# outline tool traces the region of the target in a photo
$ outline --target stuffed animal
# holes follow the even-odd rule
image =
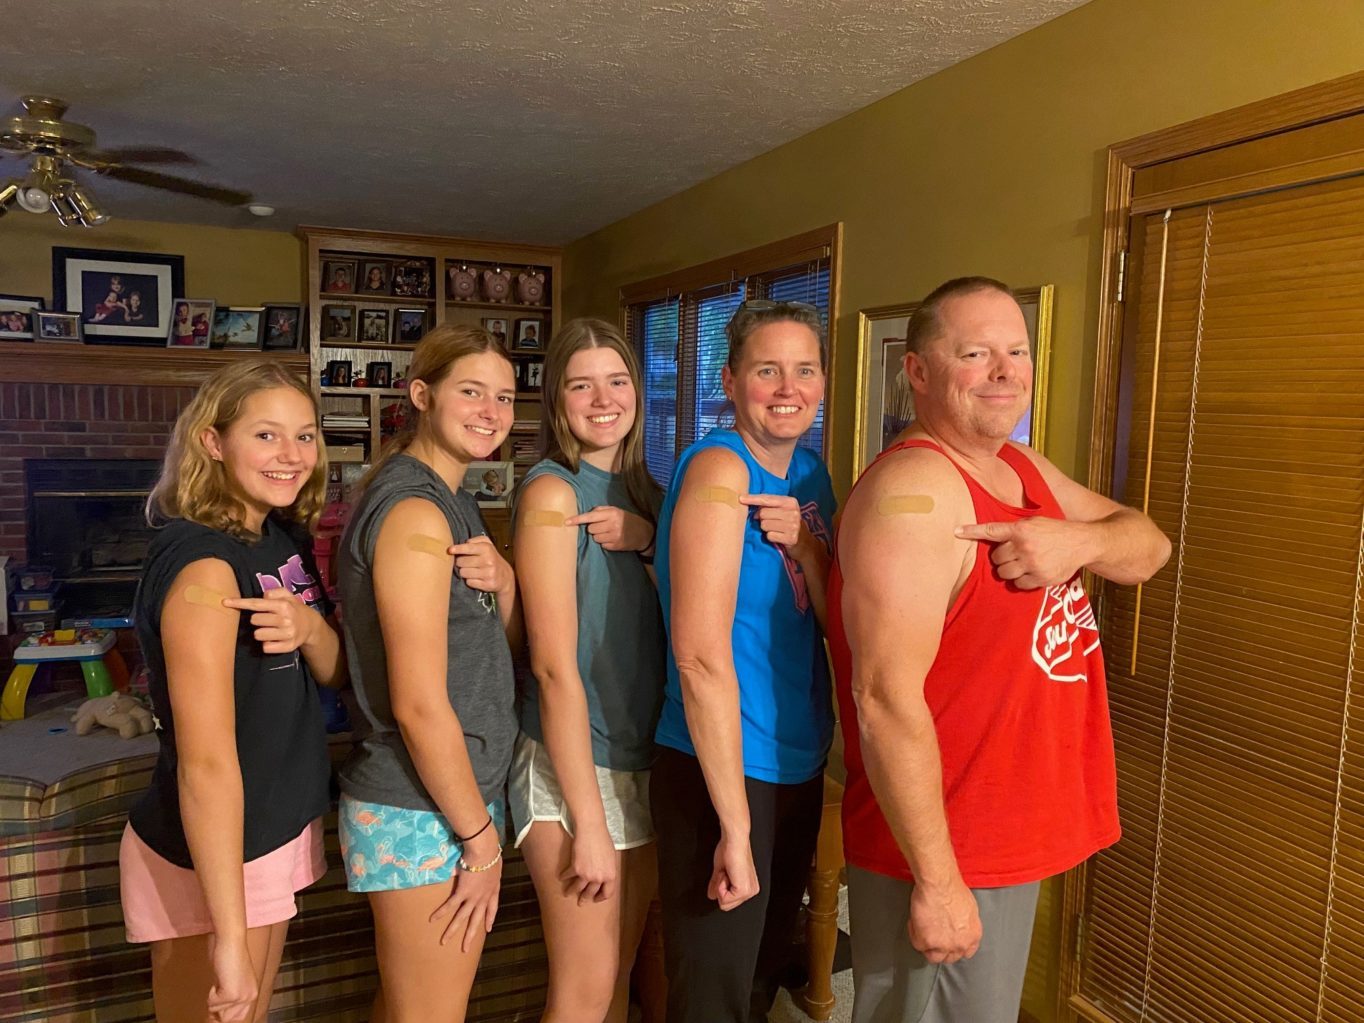
[[[98,725],[116,730],[123,739],[130,739],[152,731],[154,726],[153,716],[137,699],[122,693],[115,693],[110,695],[87,700],[79,707],[71,719],[79,736],[89,734]]]

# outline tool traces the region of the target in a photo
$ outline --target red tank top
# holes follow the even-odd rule
[[[1028,883],[1062,872],[1119,839],[1115,764],[1097,622],[1079,577],[1045,590],[1021,590],[994,574],[989,544],[979,543],[973,568],[945,620],[939,651],[926,677],[924,695],[935,723],[941,755],[946,816],[959,868],[968,887],[992,887]],[[862,761],[856,706],[852,697],[851,660],[842,618],[843,573],[835,557],[828,586],[829,630],[848,775],[843,804],[844,847],[848,863],[884,875],[912,881],[911,871],[875,801]],[[1021,479],[1025,496],[1021,509],[999,502],[954,462],[970,491],[977,523],[1015,521],[1034,516],[1066,517],[1038,470],[1026,455],[1006,444],[999,456]],[[932,441],[912,440],[893,446],[880,457],[915,446],[946,454]]]

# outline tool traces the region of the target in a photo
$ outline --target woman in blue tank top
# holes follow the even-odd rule
[[[656,829],[671,1023],[746,1023],[751,1014],[765,1019],[788,956],[792,932],[816,839],[822,804],[822,771],[832,735],[831,695],[821,627],[835,503],[827,470],[817,455],[797,445],[812,424],[824,395],[826,359],[819,313],[804,304],[748,301],[726,326],[730,347],[721,382],[734,408],[734,428],[714,430],[681,454],[658,521],[658,584],[671,646],[651,794]]]
[[[658,597],[648,568],[661,492],[644,467],[642,393],[637,357],[615,326],[600,319],[578,319],[565,324],[549,344],[545,366],[543,421],[548,424],[546,457],[527,473],[516,504],[516,551],[533,677],[527,680],[508,796],[517,839],[537,889],[548,952],[549,987],[545,1018],[560,1023],[625,1023],[631,967],[656,885],[654,835],[648,801],[648,775],[654,756],[653,738],[665,675],[665,639]]]

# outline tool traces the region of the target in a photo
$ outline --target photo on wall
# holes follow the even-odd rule
[[[514,462],[509,461],[475,461],[468,464],[462,489],[473,496],[481,507],[507,507],[513,483]]]

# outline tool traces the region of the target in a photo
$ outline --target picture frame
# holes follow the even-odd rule
[[[167,348],[189,348],[210,349],[216,308],[214,300],[176,298],[172,304],[172,318],[165,342]]]
[[[47,343],[59,343],[80,344],[84,343],[83,329],[84,325],[80,314],[72,311],[57,311],[35,310],[31,314],[35,341]]]
[[[386,308],[382,309],[360,308],[358,322],[358,341],[364,343],[372,343],[387,344],[390,340],[390,310]]]
[[[426,332],[427,310],[423,308],[399,308],[394,311],[392,341],[396,344],[415,344],[420,341]]]
[[[34,339],[32,312],[45,309],[43,298],[38,296],[27,296],[0,294],[0,341],[9,341],[30,340]]]
[[[53,268],[53,307],[81,314],[85,340],[95,344],[164,345],[170,329],[173,299],[184,294],[184,257],[178,255],[54,246],[52,250]]]
[[[516,320],[515,335],[515,340],[512,346],[515,351],[543,351],[545,347],[545,321],[541,318],[521,318]]]
[[[327,364],[326,372],[327,378],[327,387],[350,387],[352,383],[352,364],[350,360],[330,360]]]
[[[228,350],[260,350],[262,319],[265,307],[228,306],[219,308],[215,311],[211,346]]]
[[[368,388],[390,388],[392,384],[392,363],[387,361],[376,361],[367,364],[365,376]]]
[[[542,386],[544,361],[539,359],[529,359],[516,361],[516,376],[518,392],[539,392]]]
[[[356,337],[356,328],[355,307],[348,304],[329,304],[322,307],[321,339],[328,342],[341,341],[354,341]]]
[[[393,263],[390,291],[394,296],[412,298],[430,298],[432,294],[432,268],[429,262],[418,259],[400,261]]]
[[[508,506],[514,482],[514,463],[510,461],[475,461],[468,464],[463,483],[462,489],[474,497],[481,508],[504,508]]]
[[[921,303],[915,302],[866,308],[858,312],[858,371],[855,401],[856,436],[854,475],[859,475],[913,418],[913,397],[903,376],[904,342],[908,320]],[[1045,454],[1047,398],[1048,394],[1054,297],[1054,284],[1016,289],[1012,292],[1024,314],[1033,354],[1033,393],[1029,408],[1010,438]]]
[[[263,351],[293,352],[301,350],[303,339],[303,307],[297,303],[265,303],[262,321],[262,341],[261,346]]]
[[[486,317],[480,319],[480,325],[497,341],[505,348],[509,348],[509,337],[510,319],[503,317]]]
[[[353,294],[355,290],[357,267],[357,261],[353,259],[326,259],[322,261],[321,289],[324,294]]]
[[[390,291],[392,270],[389,261],[366,261],[361,264],[360,273],[356,281],[356,294],[366,294],[389,295]]]

